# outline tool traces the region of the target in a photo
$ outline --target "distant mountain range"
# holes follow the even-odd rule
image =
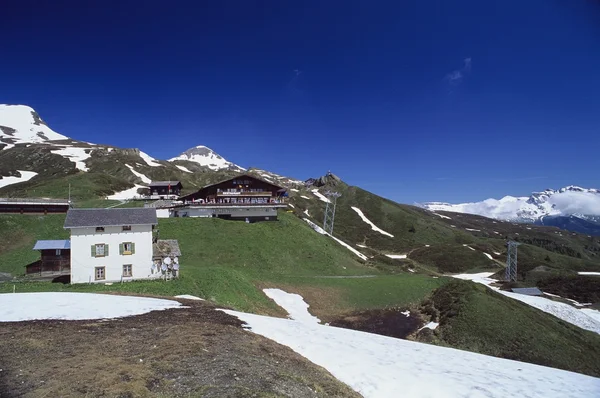
[[[573,231],[589,234],[600,235],[600,190],[591,188],[584,188],[576,186],[568,186],[558,190],[548,189],[541,192],[534,192],[528,197],[520,197],[506,196],[501,199],[488,199],[480,202],[456,204],[451,204],[439,202],[431,202],[420,204],[421,207],[434,211],[444,211],[474,214],[502,220],[525,223],[554,226]]]

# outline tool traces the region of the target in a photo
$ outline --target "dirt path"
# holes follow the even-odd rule
[[[0,397],[205,397],[360,397],[357,393],[338,381],[325,370],[313,364],[286,347],[243,330],[241,322],[204,302],[181,300],[189,308],[152,312],[144,315],[105,321],[41,321],[0,323]]]

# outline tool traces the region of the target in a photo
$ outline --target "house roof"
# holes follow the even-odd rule
[[[42,250],[63,249],[70,249],[70,240],[38,240],[32,250]]]
[[[169,185],[174,186],[179,185],[182,183],[179,181],[153,181],[148,185],[151,186],[167,186]]]
[[[270,182],[254,174],[246,173],[241,173],[233,177],[226,178],[221,180],[204,186],[200,188],[196,191],[181,198],[181,199],[185,199],[193,196],[199,192],[207,188],[229,181],[241,178],[242,177],[248,177],[262,182],[270,185],[274,187],[279,188],[278,192],[285,191],[287,189],[274,183],[275,182]]]
[[[113,208],[109,209],[70,209],[67,213],[66,219],[64,224],[64,228],[98,227],[107,226],[140,225],[157,224],[156,210],[152,208]]]
[[[181,252],[177,240],[159,240],[153,244],[153,257],[181,256]]]
[[[530,288],[511,288],[512,292],[525,295],[536,296],[542,296],[543,294],[541,290],[536,287],[532,287]]]

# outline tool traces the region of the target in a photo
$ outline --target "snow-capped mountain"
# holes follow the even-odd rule
[[[22,105],[8,105],[0,104],[0,145],[5,144],[2,149],[9,149],[20,143],[37,143],[42,144],[58,140],[67,140],[67,137],[56,132],[49,128],[46,124],[32,108]]]
[[[197,146],[184,151],[183,153],[176,157],[169,159],[170,162],[181,160],[193,162],[209,168],[212,170],[218,170],[227,169],[241,171],[247,170],[225,159],[206,146]]]
[[[520,197],[506,196],[501,199],[489,199],[479,202],[456,204],[437,202],[422,203],[421,207],[434,211],[445,211],[475,214],[497,219],[532,223],[546,216],[567,216],[576,215],[580,217],[600,217],[600,190],[583,188],[576,186],[568,186],[557,190],[549,189],[539,192],[534,192],[528,197]]]

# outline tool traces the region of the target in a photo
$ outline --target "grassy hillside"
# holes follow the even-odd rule
[[[432,342],[504,358],[529,362],[574,371],[600,377],[600,336],[592,332],[583,330],[513,299],[501,295],[484,286],[469,282],[457,280],[453,281],[438,289],[424,306],[437,315],[440,325],[434,332]]]

